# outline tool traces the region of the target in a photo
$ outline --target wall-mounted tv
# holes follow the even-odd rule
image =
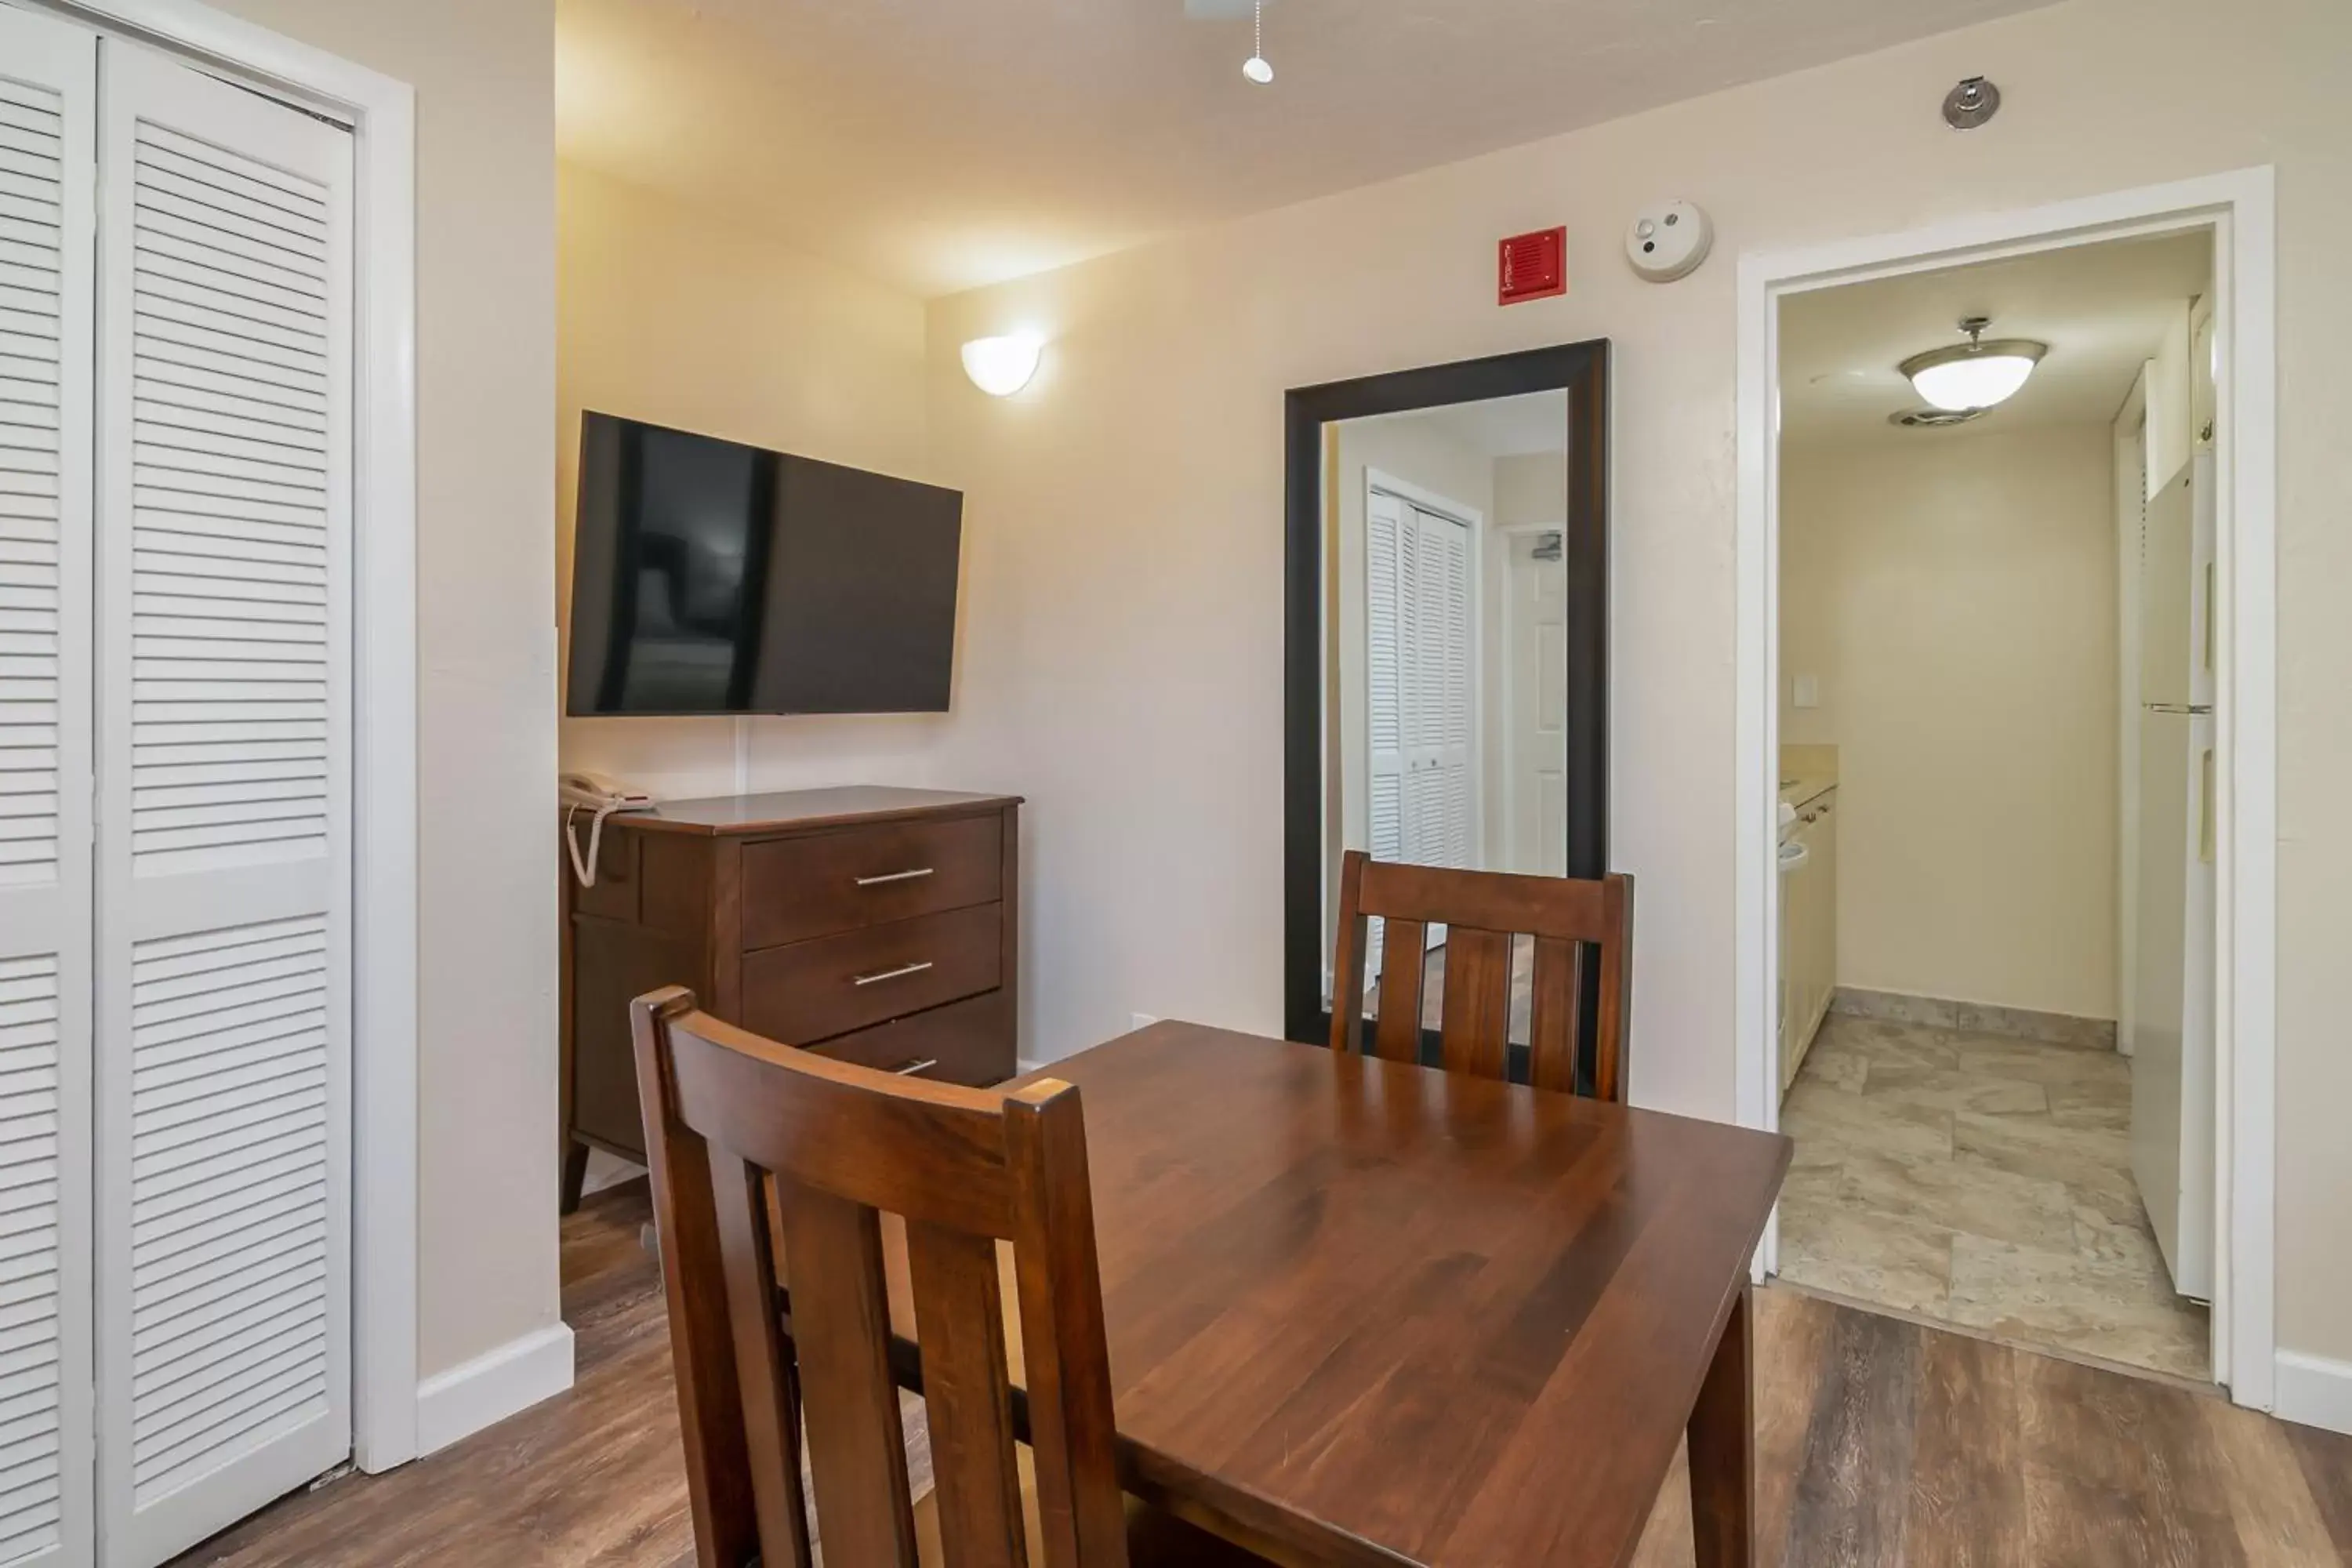
[[[591,411],[583,416],[566,708],[572,716],[916,712],[949,708],[962,496],[952,490]]]

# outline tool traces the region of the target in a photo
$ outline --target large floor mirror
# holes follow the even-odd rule
[[[1457,868],[1592,877],[1607,869],[1608,343],[1595,341],[1295,389],[1286,398],[1286,1033],[1302,1042],[1328,1040],[1339,872],[1343,850],[1361,847],[1379,858]],[[1371,949],[1366,969],[1374,994],[1383,963],[1417,961],[1431,967],[1433,1007],[1444,959],[1443,928],[1431,928],[1427,952],[1408,956]],[[1528,953],[1514,966],[1512,1040],[1525,1044]],[[1428,1048],[1434,1051],[1434,1016],[1423,1021]]]

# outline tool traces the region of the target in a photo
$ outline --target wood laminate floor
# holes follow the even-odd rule
[[[1762,1568],[2283,1568],[2352,1563],[2352,1440],[2239,1410],[2211,1396],[1838,1306],[1790,1289],[1759,1296],[1757,1399]],[[658,1274],[636,1237],[648,1208],[642,1182],[593,1196],[563,1226],[564,1315],[577,1331],[578,1385],[568,1394],[385,1477],[348,1476],[278,1504],[178,1561],[184,1568],[277,1568],[324,1563],[357,1568],[682,1568],[693,1559]],[[1662,1493],[1635,1568],[1679,1568],[1692,1562],[1687,1492],[1678,1470]]]

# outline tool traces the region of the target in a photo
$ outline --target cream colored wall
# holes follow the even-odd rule
[[[2104,425],[1998,433],[1919,432],[1916,444],[1784,447],[1781,498],[1781,737],[1840,748],[1837,983],[1870,989],[2103,1018],[2116,1015],[2118,661],[2112,429]],[[1796,710],[1789,700],[1798,674],[1819,679],[1819,707]]]
[[[1508,455],[1494,460],[1495,518],[1498,527],[1559,526],[1566,519],[1566,462],[1564,453]]]
[[[925,476],[924,315],[919,301],[840,268],[604,175],[568,163],[558,169],[557,323],[558,614],[567,619],[580,413],[590,408],[908,478]],[[760,789],[856,782],[923,783],[949,721],[944,716],[748,718],[748,786]],[[564,718],[560,737],[563,765],[610,773],[671,799],[734,792],[736,720]]]
[[[2352,354],[2352,303],[2340,260],[2352,247],[2352,98],[2318,61],[2352,56],[2352,9],[2331,0],[2071,0],[2065,4],[936,302],[930,310],[930,440],[936,477],[971,492],[963,709],[951,745],[973,778],[1031,795],[1025,901],[1031,1051],[1058,1057],[1123,1028],[1136,1009],[1271,1031],[1282,1022],[1282,389],[1476,354],[1601,336],[1613,340],[1612,861],[1640,877],[1633,1094],[1642,1103],[1725,1118],[1733,1112],[1733,802],[1736,271],[1740,252],[1870,234],[2261,163],[2276,164],[2279,195],[2281,674],[2279,1330],[2290,1348],[2352,1358],[2352,1252],[2337,1245],[2352,1187],[2352,1148],[2336,1125],[2352,1091],[2337,955],[2352,933],[2352,819],[2339,805],[2352,766],[2352,628],[2336,602],[2352,572],[2352,479],[2339,439],[2352,404],[2335,366]],[[1666,192],[1706,205],[1717,226],[1717,256],[1689,279],[1663,288],[1634,279],[1617,253],[1627,215]],[[1492,297],[1495,237],[1559,221],[1570,227],[1571,290],[1562,299],[1497,310]],[[1025,319],[1054,334],[1039,379],[1012,401],[980,397],[955,363],[959,342]],[[1935,111],[1954,79],[1985,72],[2001,83],[2010,107],[1987,129],[1955,135]]]
[[[211,0],[248,20],[414,85],[416,109],[417,497],[419,781],[419,1372],[427,1377],[557,1321],[555,922],[549,880],[551,774],[555,764],[551,493],[546,458],[554,391],[552,9],[548,0],[482,5],[467,0]]]

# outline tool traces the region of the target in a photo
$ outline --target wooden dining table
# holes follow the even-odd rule
[[[1744,1568],[1754,1555],[1749,1267],[1792,1148],[1783,1137],[1190,1024],[1167,1022],[1054,1063],[1038,1074],[1077,1085],[1083,1102],[1123,1486],[1135,1495],[1286,1564],[1619,1568],[1633,1553],[1686,1432],[1699,1568]]]

